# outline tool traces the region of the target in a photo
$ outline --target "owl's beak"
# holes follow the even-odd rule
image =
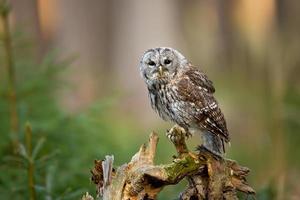
[[[161,65],[158,67],[158,72],[160,76],[163,76],[163,69]]]

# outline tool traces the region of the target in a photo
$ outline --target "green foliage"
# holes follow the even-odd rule
[[[35,188],[37,192],[38,199],[44,197],[48,199],[75,199],[82,195],[83,192],[89,190],[94,192],[94,188],[89,181],[89,170],[92,166],[93,159],[100,158],[116,149],[121,153],[116,156],[126,159],[128,148],[123,152],[125,145],[131,146],[125,142],[121,145],[118,139],[121,128],[122,134],[126,134],[126,128],[119,127],[116,122],[113,126],[109,125],[109,121],[113,121],[106,115],[110,101],[99,103],[91,108],[86,112],[73,116],[64,113],[59,107],[54,99],[54,95],[60,85],[60,81],[57,79],[62,70],[61,64],[54,64],[52,57],[45,60],[41,66],[32,65],[25,61],[17,62],[18,89],[19,99],[18,104],[19,108],[20,124],[30,121],[33,129],[32,138],[34,144],[32,156],[28,156],[26,147],[21,143],[19,155],[15,156],[11,155],[7,156],[10,146],[8,118],[7,101],[5,98],[1,98],[0,109],[2,111],[0,124],[2,136],[0,150],[1,148],[1,171],[5,171],[8,173],[1,173],[0,178],[1,191],[0,196],[1,199],[24,199],[24,196],[29,196],[28,192],[27,183],[28,175],[26,171],[31,160],[34,162],[35,168],[34,174],[36,181]],[[24,140],[24,130],[21,130],[19,134],[22,141]]]
[[[265,187],[258,191],[257,195],[257,199],[262,200],[271,200],[276,199],[276,193],[274,187],[273,188],[270,184],[269,186]]]
[[[48,54],[40,62],[36,62],[32,54],[32,48],[22,34],[18,33],[13,36],[13,49],[16,84],[18,116],[21,128],[18,134],[20,143],[18,155],[11,153],[10,139],[9,100],[7,96],[7,71],[1,67],[0,80],[0,131],[1,135],[0,146],[0,170],[6,173],[0,173],[0,199],[26,199],[32,196],[28,187],[28,180],[30,179],[29,168],[33,166],[33,177],[35,184],[34,189],[37,199],[78,199],[86,191],[95,191],[89,180],[89,170],[92,166],[92,161],[114,151],[121,152],[115,155],[120,163],[125,162],[129,159],[127,155],[128,151],[134,152],[138,147],[131,145],[138,137],[129,141],[119,140],[125,138],[132,130],[127,127],[124,122],[120,124],[108,114],[110,107],[115,102],[111,99],[103,100],[85,111],[74,115],[65,113],[55,98],[60,90],[65,88],[66,83],[59,78],[66,72],[69,61],[57,61],[55,52]],[[33,148],[26,146],[25,127],[26,122],[30,122],[30,142]],[[0,58],[1,66],[4,66],[3,60],[5,59],[1,42]]]

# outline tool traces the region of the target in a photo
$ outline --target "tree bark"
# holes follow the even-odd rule
[[[96,185],[98,194],[102,196],[104,200],[136,200],[157,199],[157,195],[165,186],[177,184],[185,177],[188,181],[188,187],[179,195],[179,199],[185,200],[224,199],[238,199],[236,191],[240,191],[248,195],[252,195],[256,192],[247,184],[246,177],[249,172],[248,168],[238,165],[235,161],[222,158],[211,153],[202,146],[199,147],[197,153],[190,152],[187,148],[185,141],[186,135],[179,127],[175,126],[166,134],[174,145],[178,154],[171,164],[155,165],[154,160],[157,144],[159,139],[156,133],[151,133],[148,145],[143,144],[138,152],[134,155],[129,163],[121,166],[116,170],[113,169],[113,156],[106,156],[106,160],[95,160],[95,167],[91,170],[92,176],[92,180]],[[81,198],[86,200],[86,197]]]

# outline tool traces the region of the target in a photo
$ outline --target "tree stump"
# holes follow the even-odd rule
[[[255,191],[247,184],[246,177],[250,170],[237,164],[235,161],[219,157],[212,154],[202,146],[199,147],[197,153],[190,152],[187,147],[185,140],[186,135],[178,126],[174,126],[167,134],[169,138],[174,145],[178,154],[171,164],[154,165],[154,160],[157,144],[159,139],[156,133],[151,133],[148,144],[143,144],[128,164],[124,164],[115,170],[113,167],[113,156],[108,156],[103,160],[96,160],[94,168],[91,170],[92,176],[92,180],[96,185],[98,194],[105,200],[156,200],[158,194],[165,186],[177,184],[185,177],[188,181],[188,187],[179,195],[179,199],[186,200],[198,200],[211,199],[215,200],[222,199],[238,199],[237,195],[237,191],[250,195],[254,195]]]

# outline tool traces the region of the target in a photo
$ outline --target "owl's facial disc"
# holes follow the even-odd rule
[[[140,68],[143,76],[147,81],[150,80],[156,81],[154,80],[159,79],[163,76],[164,76],[165,71],[161,65],[160,63],[159,52],[155,49],[151,49],[146,52],[145,53],[142,59]]]
[[[180,64],[184,57],[174,49],[165,47],[160,47],[158,48],[150,49],[145,52],[141,61],[140,69],[143,77],[147,84],[151,84],[156,82],[163,83],[168,83],[176,74],[178,69],[181,65]]]

